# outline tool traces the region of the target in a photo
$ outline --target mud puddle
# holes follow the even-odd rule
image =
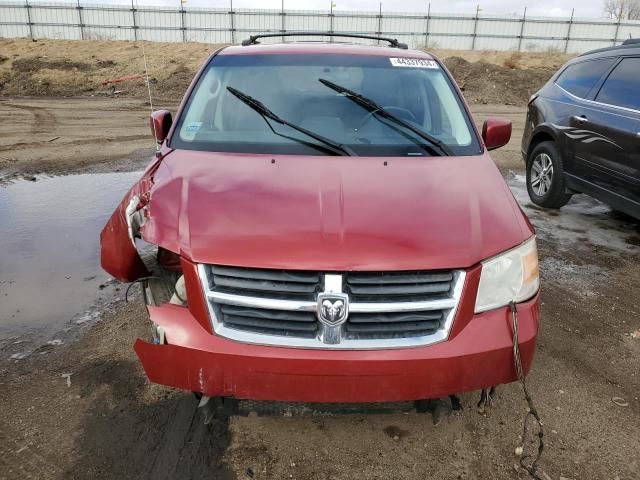
[[[18,359],[30,354],[36,347],[43,344],[56,345],[63,342],[64,333],[79,325],[89,324],[100,315],[101,310],[123,292],[99,266],[99,233],[107,219],[124,194],[139,176],[139,171],[126,173],[88,174],[41,178],[36,181],[18,181],[0,188],[0,243],[2,250],[0,257],[0,349],[11,358]]]

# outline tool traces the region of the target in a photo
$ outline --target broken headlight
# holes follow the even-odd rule
[[[517,247],[482,262],[482,270],[474,312],[478,313],[505,306],[512,302],[523,302],[533,297],[539,289],[539,274],[537,250],[535,236]]]

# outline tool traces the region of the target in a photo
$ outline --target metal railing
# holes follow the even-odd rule
[[[252,34],[269,32],[282,33],[293,31],[321,31],[351,34],[381,35],[395,38],[413,48],[448,48],[452,49],[578,52],[618,44],[630,37],[640,37],[640,22],[590,19],[579,19],[572,13],[569,18],[528,16],[525,8],[522,15],[497,15],[481,14],[479,9],[469,15],[432,13],[430,3],[422,13],[383,12],[382,6],[374,12],[315,11],[291,10],[283,8],[279,10],[237,9],[230,0],[228,8],[204,8],[186,7],[178,0],[176,7],[164,6],[139,6],[135,0],[128,4],[101,5],[82,1],[50,2],[32,0],[0,1],[0,37],[20,37],[66,39],[137,40],[176,42],[237,43]]]

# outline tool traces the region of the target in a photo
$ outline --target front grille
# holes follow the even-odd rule
[[[221,266],[209,266],[211,285],[216,291],[246,296],[270,298],[289,298],[314,300],[316,294],[319,289],[320,277],[319,273],[313,272],[282,270],[256,269]]]
[[[431,311],[400,313],[393,312],[370,314],[351,314],[346,323],[346,332],[353,338],[399,338],[429,335],[433,334],[442,326],[443,316],[443,310]]]
[[[320,274],[316,272],[247,268],[212,265],[206,267],[209,289],[217,293],[243,297],[283,300],[291,300],[315,302],[315,297],[320,288]],[[311,311],[301,312],[227,304],[216,301],[213,305],[215,314],[226,327],[236,330],[260,334],[302,338],[315,338],[318,330],[318,323],[315,313]]]
[[[199,271],[208,303],[214,331],[222,336],[249,343],[317,348],[389,348],[430,344],[447,338],[459,300],[464,280],[464,271],[373,272],[325,273],[307,271],[260,269],[211,265],[199,265]],[[348,315],[346,321],[336,326],[318,319],[318,296],[321,292],[325,294],[346,294],[348,299]]]
[[[346,290],[352,302],[387,302],[410,301],[421,301],[448,294],[451,288],[451,283],[453,279],[453,271],[435,272],[402,272],[358,273],[351,272],[346,275]]]
[[[274,335],[289,336],[295,336],[303,338],[314,338],[318,329],[318,322],[316,316],[313,312],[295,312],[275,310],[244,307],[231,305],[218,305],[221,317],[223,323],[231,328],[241,330]]]

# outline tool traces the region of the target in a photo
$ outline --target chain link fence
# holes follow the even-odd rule
[[[252,34],[270,32],[313,31],[390,36],[415,48],[438,48],[472,50],[555,51],[577,53],[592,49],[618,44],[630,37],[640,37],[640,22],[587,19],[578,18],[572,14],[570,18],[528,16],[525,10],[521,16],[509,15],[485,15],[477,11],[471,14],[444,14],[431,12],[430,4],[423,12],[402,13],[378,11],[368,12],[294,10],[234,9],[232,0],[227,8],[204,8],[186,7],[176,0],[177,6],[140,6],[132,0],[130,4],[93,4],[78,0],[74,3],[50,2],[29,0],[17,1],[0,2],[0,37],[23,37],[61,39],[140,40],[171,42],[236,43]]]

